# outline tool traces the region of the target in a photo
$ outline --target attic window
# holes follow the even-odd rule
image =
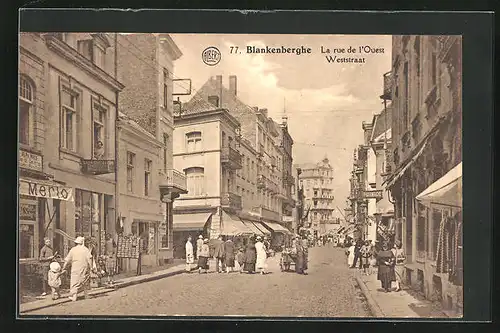
[[[208,97],[209,104],[210,103],[216,107],[219,107],[219,97],[217,96],[212,96],[214,95]]]

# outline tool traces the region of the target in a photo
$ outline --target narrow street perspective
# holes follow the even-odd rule
[[[345,254],[341,249],[330,246],[311,248],[309,275],[300,275],[293,272],[280,272],[278,255],[269,259],[269,274],[242,274],[238,272],[216,274],[213,270],[207,274],[186,273],[109,292],[87,300],[78,301],[29,312],[28,315],[52,315],[119,316],[123,315],[138,316],[217,316],[234,315],[238,316],[331,317],[370,317],[369,309],[355,279],[355,272],[345,265]]]

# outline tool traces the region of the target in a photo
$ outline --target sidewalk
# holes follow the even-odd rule
[[[357,282],[366,298],[374,317],[381,318],[449,318],[444,312],[439,309],[431,302],[424,300],[419,300],[413,296],[405,289],[398,292],[391,291],[387,293],[383,291],[377,278],[376,272],[369,276],[363,275],[358,271],[356,277]]]
[[[126,277],[116,281],[114,287],[103,287],[95,288],[89,291],[89,296],[94,296],[111,292],[117,289],[141,283],[156,280],[175,275],[180,274],[185,272],[185,264],[181,264],[166,269],[154,271],[149,273],[144,273],[139,276]],[[19,314],[23,314],[40,309],[58,305],[63,303],[72,302],[68,298],[68,293],[60,295],[62,296],[57,300],[52,300],[50,295],[43,299],[20,304]]]

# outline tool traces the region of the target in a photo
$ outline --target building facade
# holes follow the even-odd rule
[[[173,146],[172,142],[173,132],[173,81],[174,62],[183,55],[169,34],[139,33],[141,34],[113,34],[116,51],[116,65],[117,77],[126,85],[119,96],[118,105],[121,113],[119,138],[120,146],[118,152],[119,179],[117,190],[119,202],[118,215],[122,233],[140,236],[144,240],[141,258],[143,265],[154,266],[173,259],[173,201],[181,194],[187,191],[186,179],[184,173],[173,169]],[[136,262],[132,260],[128,268],[135,269]]]
[[[52,239],[55,250],[64,255],[73,244],[71,240],[80,235],[94,237],[98,244],[97,253],[103,253],[104,234],[114,228],[116,200],[115,189],[116,180],[115,165],[115,131],[117,95],[124,88],[114,75],[114,48],[109,36],[101,33],[21,33],[20,38],[19,88],[20,148],[20,253],[22,259],[32,259],[37,257],[44,238]]]
[[[306,164],[298,166],[301,170],[299,181],[300,187],[303,188],[304,198],[304,205],[309,212],[304,227],[309,228],[318,234],[324,234],[326,229],[325,224],[334,224],[338,223],[334,216],[335,207],[334,203],[333,170],[326,156],[323,160],[316,164]]]
[[[461,72],[461,36],[394,36],[393,40],[391,77],[385,90],[389,90],[393,108],[392,121],[392,148],[391,161],[393,171],[386,181],[394,200],[395,214],[401,228],[396,228],[397,232],[396,237],[402,240],[407,257],[406,274],[407,283],[424,293],[428,298],[442,301],[447,308],[457,310],[460,314],[463,304],[461,223],[461,191],[454,193],[457,204],[425,206],[415,198],[432,184],[440,179],[461,163],[462,138],[461,133],[462,96]],[[454,241],[440,243],[439,239],[449,239]]]

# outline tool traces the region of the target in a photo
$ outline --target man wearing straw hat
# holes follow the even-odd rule
[[[92,265],[92,255],[89,249],[84,246],[84,238],[79,236],[74,241],[76,245],[71,249],[65,259],[63,269],[64,271],[69,264],[71,266],[70,287],[70,294],[69,299],[76,302],[78,291],[84,291],[84,297],[87,298],[90,281],[90,272]]]

